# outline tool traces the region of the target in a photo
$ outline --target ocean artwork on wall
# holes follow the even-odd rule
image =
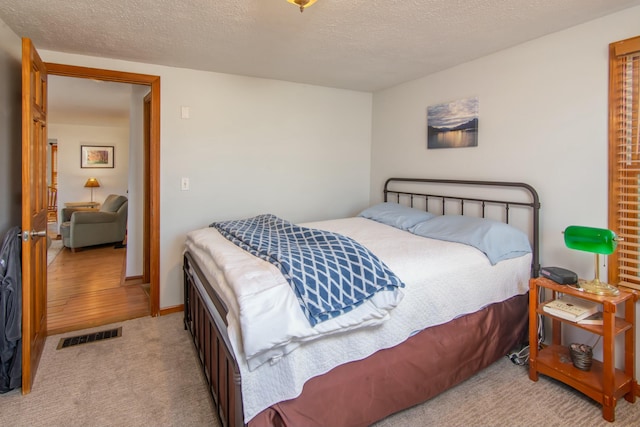
[[[473,97],[427,107],[427,149],[447,148],[478,147],[478,97]]]

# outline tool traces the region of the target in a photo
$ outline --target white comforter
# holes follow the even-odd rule
[[[231,242],[216,230],[210,228],[190,233],[187,246],[191,251],[205,255],[211,262],[206,269],[216,272],[216,279],[221,285],[230,289],[234,296],[230,309],[239,322],[242,333],[242,351],[251,371],[267,361],[275,362],[298,347],[301,343],[336,333],[341,333],[361,327],[374,326],[388,319],[390,310],[396,307],[403,297],[401,290],[385,290],[378,292],[356,308],[339,316],[319,323],[312,327],[302,311],[298,300],[288,281],[273,264],[252,255]]]
[[[259,318],[280,314],[285,317],[273,321],[286,326],[286,335],[302,326],[288,326],[298,316],[287,311],[296,301],[289,286],[281,286],[281,274],[273,267],[273,286],[260,290],[260,301],[252,301],[254,269],[246,266],[258,267],[259,275],[267,274],[263,264],[269,264],[239,249],[211,228],[193,231],[188,235],[186,247],[198,261],[207,276],[221,285],[219,292],[229,307],[228,331],[241,370],[244,412],[246,423],[262,410],[275,403],[296,397],[308,379],[326,372],[338,365],[367,357],[380,349],[395,346],[416,332],[430,326],[445,323],[459,316],[474,312],[492,303],[503,301],[515,295],[527,293],[530,270],[531,255],[503,261],[493,266],[481,251],[466,245],[427,239],[365,218],[349,218],[302,225],[340,233],[355,239],[376,254],[405,284],[403,301],[389,313],[379,316],[372,315],[364,321],[364,325],[379,324],[374,327],[357,328],[345,333],[325,336],[322,340],[314,340],[322,331],[314,332],[297,341],[289,341],[275,349],[258,352],[259,362],[270,361],[250,368],[245,348],[257,349],[274,340],[271,329],[263,322],[251,322],[241,315],[248,305],[259,312]],[[223,247],[224,268],[219,268],[212,259],[212,253],[216,253]],[[242,281],[231,285],[229,277]]]

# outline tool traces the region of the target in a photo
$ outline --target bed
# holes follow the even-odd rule
[[[189,232],[184,255],[184,325],[191,335],[222,426],[365,426],[424,401],[461,382],[527,341],[528,278],[539,275],[539,198],[534,188],[524,183],[438,179],[390,178],[384,184],[384,202],[366,209],[355,217],[302,224],[306,228],[347,236],[369,250],[400,277],[402,284],[374,308],[364,303],[349,312],[309,328],[298,328],[300,314],[278,317],[297,301],[291,290],[267,264],[232,243],[213,226]],[[476,231],[489,222],[492,234],[499,223],[525,236],[529,250],[520,252],[520,238],[508,233],[509,248],[507,257],[488,246],[479,247],[457,240],[458,232],[450,233],[451,220],[458,231],[470,226]],[[275,283],[256,291],[251,283],[261,276],[278,276]],[[395,215],[401,205],[412,211],[407,215]],[[448,224],[443,238],[437,222]],[[391,207],[395,216],[387,216]]]

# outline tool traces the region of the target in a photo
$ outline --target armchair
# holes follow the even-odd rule
[[[66,208],[62,210],[63,223],[60,228],[64,246],[73,250],[77,248],[123,241],[126,234],[128,201],[125,196],[112,194],[108,196],[99,211],[91,211]]]

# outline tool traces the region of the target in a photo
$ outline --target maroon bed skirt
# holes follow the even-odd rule
[[[297,398],[276,404],[260,413],[248,423],[249,427],[367,426],[391,414],[423,402],[459,383],[503,357],[517,345],[526,341],[528,326],[528,295],[520,295],[444,324],[426,329],[395,347],[379,351],[365,359],[338,366],[327,373],[309,380]]]

